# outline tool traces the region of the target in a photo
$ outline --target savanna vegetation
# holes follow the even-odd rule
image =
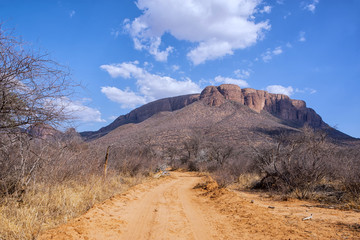
[[[309,127],[305,127],[297,131],[288,131],[276,134],[270,139],[259,142],[248,141],[239,146],[229,145],[217,142],[216,139],[206,139],[206,136],[196,132],[185,141],[182,148],[177,150],[177,158],[174,149],[168,149],[170,164],[176,168],[183,166],[192,171],[202,171],[210,173],[220,186],[224,187],[231,185],[241,189],[266,191],[280,195],[285,199],[292,197],[300,199],[309,199],[331,204],[338,204],[339,207],[346,208],[360,209],[360,150],[358,145],[348,144],[339,144],[329,137],[325,130],[315,130]]]

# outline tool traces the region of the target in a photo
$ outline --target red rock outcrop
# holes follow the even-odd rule
[[[236,102],[247,106],[251,109],[259,113],[262,111],[266,111],[279,118],[301,125],[307,124],[316,128],[325,127],[326,125],[315,111],[306,107],[306,102],[299,100],[292,100],[287,95],[279,94],[272,94],[262,90],[257,90],[249,88],[241,89],[239,86],[230,84],[224,84],[217,87],[213,86],[209,86],[204,89],[200,95],[200,100],[211,106],[219,106],[228,100]]]

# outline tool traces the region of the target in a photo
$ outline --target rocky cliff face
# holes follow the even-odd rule
[[[291,100],[288,96],[280,94],[272,94],[265,91],[248,88],[242,89],[239,86],[230,84],[224,84],[219,86],[208,86],[199,94],[194,94],[175,97],[162,99],[149,103],[138,108],[125,115],[119,117],[109,125],[94,132],[82,132],[81,136],[89,140],[101,137],[118,127],[125,124],[132,123],[139,123],[151,117],[155,114],[161,112],[178,110],[198,101],[211,106],[219,106],[229,101],[232,101],[247,106],[255,112],[260,113],[266,111],[290,124],[298,126],[308,125],[317,128],[328,127],[314,110],[306,107],[306,102],[299,100]]]
[[[291,99],[287,96],[282,94],[272,94],[262,90],[257,90],[249,88],[241,89],[239,86],[230,84],[224,84],[217,87],[213,86],[209,86],[204,89],[200,95],[199,99],[209,105],[214,106],[219,106],[229,100],[242,104],[259,113],[262,111],[266,111],[283,120],[302,126],[306,124],[315,128],[319,128],[328,126],[322,121],[320,116],[312,109],[306,107],[306,103],[304,101]]]

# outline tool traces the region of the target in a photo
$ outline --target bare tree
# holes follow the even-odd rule
[[[23,42],[20,38],[16,37],[12,31],[4,29],[0,22],[0,131],[6,132],[26,126],[41,123],[54,125],[66,119],[66,114],[64,111],[66,98],[71,93],[73,85],[67,68],[50,59],[49,55],[40,51],[33,50],[30,45]]]
[[[231,146],[225,144],[213,143],[212,142],[210,149],[209,157],[209,161],[214,161],[218,164],[217,165],[221,167],[225,165],[228,160],[234,153],[234,148]]]
[[[22,130],[30,126],[39,125],[43,126],[50,125],[57,126],[65,120],[69,118],[69,112],[65,111],[66,105],[69,101],[68,97],[71,95],[76,84],[71,80],[69,70],[51,59],[48,54],[33,49],[30,44],[25,43],[10,30],[4,29],[2,23],[0,23],[0,193],[6,194],[16,192],[23,187],[29,184],[36,172],[48,157],[42,155],[47,151],[44,144],[32,139],[32,137]]]

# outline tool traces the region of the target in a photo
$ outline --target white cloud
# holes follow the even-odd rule
[[[272,8],[271,6],[264,6],[264,7],[261,11],[260,9],[260,13],[270,13]]]
[[[114,78],[120,77],[125,78],[130,78],[132,74],[135,75],[142,75],[144,70],[136,66],[137,65],[140,63],[137,61],[133,61],[135,62],[125,62],[120,64],[102,65],[99,67],[103,70],[107,71],[113,79]]]
[[[303,31],[302,30],[299,34],[299,36],[298,41],[303,42],[307,41],[306,40],[305,36],[305,32]]]
[[[124,21],[125,28],[131,36],[134,42],[135,48],[139,50],[146,50],[155,57],[158,61],[166,61],[169,54],[173,51],[173,47],[169,46],[161,46],[161,38],[165,33],[169,33],[177,39],[191,42],[196,44],[197,46],[188,52],[187,56],[195,65],[200,64],[208,60],[216,59],[224,56],[233,54],[233,51],[237,49],[243,49],[255,44],[258,40],[262,38],[264,31],[270,29],[270,25],[267,21],[255,22],[253,15],[258,11],[257,7],[261,2],[261,0],[184,0],[138,0],[137,3],[138,8],[143,11],[142,15],[132,21],[128,19]],[[271,6],[265,6],[263,10],[265,13],[271,11]],[[162,48],[166,50],[159,50]]]
[[[283,94],[289,96],[290,96],[294,93],[294,89],[290,86],[289,87],[285,87],[280,85],[271,85],[266,87],[266,91],[268,91],[270,93],[279,94]]]
[[[312,0],[311,2],[305,5],[304,9],[312,12],[313,13],[315,12],[317,4],[319,3],[319,0]]]
[[[234,71],[234,73],[236,77],[246,79],[250,77],[251,71],[251,70],[238,69]]]
[[[304,89],[310,93],[310,94],[314,94],[317,93],[317,90],[309,88]]]
[[[207,42],[201,42],[198,47],[190,51],[187,55],[188,58],[196,65],[200,64],[208,60],[214,60],[223,56],[228,55],[233,55],[233,52],[232,47],[230,43],[225,41],[222,42],[218,40],[211,40]]]
[[[161,43],[161,38],[159,37],[153,39],[156,39],[152,41],[151,40],[150,46],[148,49],[149,53],[153,55],[157,61],[163,62],[167,61],[167,58],[170,52],[171,53],[173,51],[173,47],[169,46],[164,50],[166,51],[161,51],[160,52],[159,47]]]
[[[218,77],[214,77],[216,78],[214,79],[216,83],[234,84],[235,84],[243,88],[249,87],[249,84],[244,80],[231,78],[219,76],[216,76]]]
[[[272,49],[267,49],[267,51],[261,55],[262,58],[264,62],[269,62],[273,57],[273,56],[282,54],[283,52],[282,47],[280,46],[276,47],[275,49],[271,50]]]
[[[113,78],[120,77],[127,79],[131,78],[136,80],[136,85],[138,90],[138,94],[127,89],[125,91],[112,87],[103,87],[101,91],[111,100],[115,102],[121,103],[123,108],[131,108],[137,105],[143,104],[147,102],[162,98],[186,94],[202,92],[200,86],[187,78],[180,81],[167,76],[163,76],[150,73],[146,70],[138,66],[139,62],[135,61],[136,62],[126,62],[118,64],[104,65],[100,66],[100,68],[108,72]]]
[[[264,62],[269,62],[272,58],[271,50],[270,52],[269,50],[267,51],[266,52],[262,54],[262,58]]]
[[[172,65],[172,67],[171,67],[174,72],[179,70],[180,68],[180,66],[178,65]]]
[[[315,4],[308,4],[306,7],[306,9],[312,12],[315,12],[316,7]]]
[[[297,93],[301,93],[314,94],[318,91],[316,90],[311,88],[307,88],[301,89],[296,88],[295,91]]]
[[[273,55],[278,55],[282,53],[283,51],[281,47],[277,47],[272,51]]]
[[[105,120],[101,118],[101,112],[98,110],[84,105],[85,102],[90,101],[92,100],[90,99],[83,99],[80,101],[73,101],[68,98],[64,97],[56,100],[51,103],[60,108],[64,109],[64,112],[69,115],[82,122],[106,122]]]
[[[101,92],[105,94],[107,98],[114,102],[119,103],[121,104],[121,108],[133,108],[137,106],[138,105],[144,104],[146,103],[146,99],[142,96],[136,95],[136,93],[129,90],[130,89],[125,89],[125,91],[122,90],[115,87],[111,87],[107,86],[101,88]]]

